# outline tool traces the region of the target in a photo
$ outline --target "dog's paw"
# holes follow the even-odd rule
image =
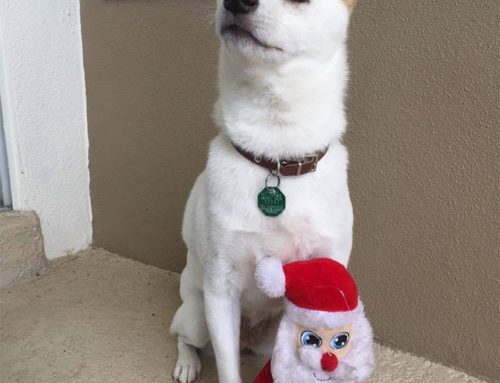
[[[191,383],[195,381],[200,375],[202,366],[201,361],[197,353],[196,349],[190,346],[184,345],[185,347],[179,347],[179,353],[176,365],[173,371],[173,381],[181,383]]]

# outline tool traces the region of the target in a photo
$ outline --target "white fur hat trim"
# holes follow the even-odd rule
[[[344,312],[327,312],[301,308],[295,305],[287,299],[285,301],[285,315],[297,323],[305,327],[310,326],[314,328],[331,328],[340,327],[354,323],[357,317],[364,314],[364,307],[360,300],[358,305],[355,310]]]

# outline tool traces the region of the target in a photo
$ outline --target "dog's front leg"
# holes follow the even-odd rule
[[[219,280],[215,282],[218,287],[214,287],[212,283],[207,283],[205,287],[205,304],[206,318],[216,359],[218,373],[219,379],[219,383],[242,383],[239,365],[240,360],[239,353],[240,326],[241,316],[240,293],[237,288],[230,288],[230,283],[225,283],[220,280],[226,279],[226,275],[218,274]],[[228,288],[220,288],[221,284]]]

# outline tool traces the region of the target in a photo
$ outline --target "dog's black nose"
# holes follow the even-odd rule
[[[235,15],[240,14],[244,14],[249,13],[255,10],[258,6],[259,0],[224,0],[224,5],[225,9]]]

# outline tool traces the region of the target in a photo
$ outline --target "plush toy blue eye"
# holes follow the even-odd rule
[[[345,332],[337,334],[336,334],[331,343],[332,348],[333,348],[337,350],[342,349],[347,346],[347,345],[349,341],[350,337],[349,333]]]
[[[320,347],[322,343],[322,339],[317,335],[314,333],[310,331],[304,331],[301,336],[300,340],[302,345],[307,346],[312,346],[316,348]]]

